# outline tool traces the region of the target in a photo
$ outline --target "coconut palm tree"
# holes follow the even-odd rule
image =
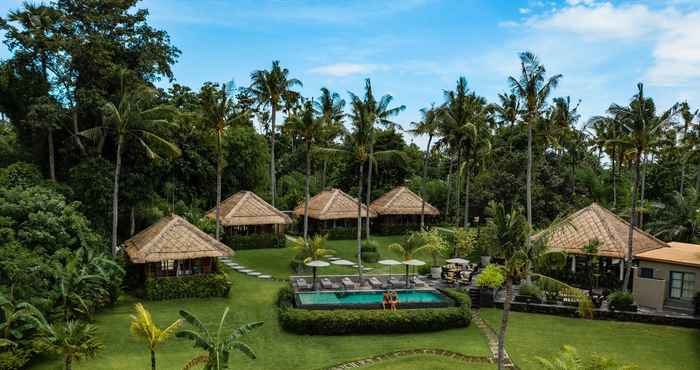
[[[297,252],[297,258],[303,262],[308,262],[314,260],[318,260],[332,256],[336,253],[334,250],[326,248],[327,235],[315,235],[308,241],[304,240],[304,239],[287,236],[288,241],[291,243],[291,247]]]
[[[533,155],[532,150],[533,130],[533,126],[537,125],[543,114],[547,104],[547,100],[552,90],[556,88],[563,75],[559,74],[547,78],[545,68],[536,56],[530,52],[524,52],[520,54],[521,68],[521,75],[517,77],[509,77],[509,82],[514,93],[523,101],[524,105],[523,110],[524,118],[523,122],[527,125],[528,133],[528,158],[526,180],[526,197],[527,221],[532,229],[532,173]],[[527,243],[531,242],[528,237]]]
[[[666,204],[658,203],[652,204],[655,216],[654,221],[648,224],[649,228],[658,236],[668,240],[690,243],[695,243],[700,237],[700,195],[695,188],[691,187],[686,189],[686,193],[675,192],[668,200]]]
[[[330,147],[339,136],[346,134],[346,130],[343,124],[343,120],[345,116],[344,109],[346,103],[338,93],[332,93],[325,87],[321,89],[321,94],[318,100],[314,101],[314,106],[316,110],[316,114],[323,118],[323,126],[318,135],[318,139],[321,146],[326,147]],[[326,179],[328,159],[324,156],[323,160],[321,178],[321,188],[326,189]]]
[[[205,370],[222,370],[229,369],[230,353],[235,350],[239,351],[252,359],[256,358],[253,349],[238,339],[250,333],[255,329],[263,325],[263,322],[254,322],[246,324],[230,332],[224,330],[225,321],[229,311],[228,306],[223,313],[215,333],[210,332],[204,324],[195,315],[183,310],[179,311],[180,316],[194,329],[186,329],[176,333],[176,337],[188,339],[194,341],[194,348],[198,348],[206,352],[193,358],[183,368],[183,370],[191,369],[198,366],[203,365]]]
[[[424,236],[421,232],[411,232],[399,243],[393,243],[388,246],[389,249],[397,253],[405,261],[412,260],[417,254],[422,252],[429,248]],[[406,265],[406,278],[408,281],[409,265]]]
[[[135,304],[135,315],[131,315],[131,319],[130,330],[133,336],[145,339],[150,352],[151,364],[151,369],[156,370],[156,351],[157,347],[171,337],[183,322],[182,318],[177,320],[164,329],[159,328],[152,318],[151,313],[140,303]]]
[[[156,130],[160,127],[171,124],[166,118],[172,113],[172,108],[161,105],[153,106],[154,93],[152,89],[140,86],[128,90],[124,83],[125,73],[121,73],[121,91],[118,105],[111,102],[106,103],[103,108],[105,121],[109,124],[105,127],[95,127],[80,132],[84,137],[96,141],[106,135],[105,130],[110,131],[116,136],[116,151],[115,156],[116,160],[114,176],[112,215],[112,255],[117,256],[119,179],[121,167],[122,152],[125,146],[131,143],[138,144],[143,148],[150,159],[159,158],[158,151],[175,158],[181,154],[180,149],[173,143],[158,134]]]
[[[304,143],[306,161],[305,172],[305,191],[304,210],[303,233],[304,241],[308,241],[308,209],[310,196],[309,189],[309,185],[311,173],[311,159],[312,147],[317,141],[318,135],[323,127],[324,119],[315,117],[315,113],[312,100],[305,103],[300,116],[292,116],[288,122],[292,132],[297,134],[301,138]]]
[[[610,172],[613,198],[612,205],[613,210],[617,205],[617,169],[621,166],[620,161],[622,149],[619,141],[622,130],[622,126],[619,120],[614,117],[606,116],[594,116],[587,122],[586,127],[594,131],[594,145],[607,154],[611,161]]]
[[[425,207],[427,194],[426,193],[426,189],[428,165],[432,140],[438,133],[441,113],[433,104],[430,109],[424,108],[420,110],[422,118],[420,122],[412,122],[413,129],[409,131],[415,135],[428,135],[428,140],[426,146],[424,157],[421,190],[421,197],[422,199],[420,224],[421,230],[425,228]]]
[[[608,111],[620,120],[623,126],[623,136],[616,141],[628,146],[628,151],[633,157],[635,173],[630,212],[630,223],[625,261],[625,270],[623,290],[627,292],[631,269],[631,263],[633,256],[633,239],[634,229],[637,224],[637,206],[641,177],[642,160],[649,151],[666,142],[666,137],[661,133],[670,124],[672,119],[677,114],[677,106],[672,107],[660,116],[656,115],[653,100],[644,96],[643,83],[637,84],[638,92],[633,98],[629,106],[621,106],[614,104],[609,107]]]
[[[493,105],[496,117],[496,122],[501,126],[509,125],[511,128],[515,126],[521,109],[520,105],[520,101],[517,95],[505,93],[498,94],[499,103]]]
[[[581,315],[590,315],[592,308],[592,304],[586,294],[582,291],[545,276],[532,273],[530,267],[550,258],[553,253],[558,254],[562,253],[551,251],[548,247],[548,238],[556,228],[568,226],[555,221],[550,228],[534,236],[532,242],[527,242],[531,233],[527,221],[516,207],[509,210],[501,203],[491,202],[487,210],[490,217],[487,222],[489,241],[496,255],[504,260],[502,269],[505,279],[505,294],[504,303],[500,326],[498,333],[498,352],[497,361],[499,369],[504,369],[504,351],[506,334],[513,296],[513,285],[515,281],[535,278],[540,282],[549,286],[554,286],[577,298],[579,302],[579,311]]]
[[[681,141],[681,147],[684,148],[688,145],[688,131],[693,128],[695,118],[700,115],[700,110],[696,110],[692,112],[687,101],[680,104],[680,114],[683,121],[683,135]],[[680,189],[680,193],[683,194],[684,193],[684,189],[686,166],[686,158],[681,157],[681,168]]]
[[[270,164],[271,184],[271,203],[273,207],[275,206],[276,194],[275,142],[276,128],[276,119],[278,110],[282,107],[285,102],[298,97],[291,88],[303,86],[301,81],[295,78],[289,78],[289,69],[281,67],[280,61],[273,61],[272,66],[270,70],[256,70],[251,73],[251,84],[248,90],[254,96],[257,101],[259,106],[270,108],[270,146],[271,160]]]
[[[215,145],[215,151],[217,156],[216,213],[216,239],[220,241],[220,231],[221,227],[220,212],[220,208],[222,193],[221,187],[223,164],[223,147],[222,143],[224,134],[227,128],[239,125],[248,122],[248,114],[237,112],[234,100],[229,97],[229,93],[226,84],[222,84],[220,90],[216,91],[216,86],[206,86],[203,90],[201,101],[203,120],[208,129],[214,134],[216,142]]]
[[[97,329],[95,326],[79,321],[70,320],[64,324],[56,325],[47,325],[43,327],[42,334],[38,337],[37,342],[38,347],[47,352],[54,353],[63,356],[64,361],[64,370],[72,370],[73,362],[88,358],[94,358],[104,347],[97,334]]]

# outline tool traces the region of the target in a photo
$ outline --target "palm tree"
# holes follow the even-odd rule
[[[605,357],[596,355],[584,357],[573,346],[565,345],[560,353],[553,359],[547,359],[537,356],[535,358],[541,367],[546,370],[630,370],[638,368],[630,365],[622,366],[618,365],[613,361]]]
[[[689,243],[693,243],[700,239],[700,194],[695,188],[691,187],[686,189],[686,193],[675,192],[669,199],[666,204],[657,203],[653,205],[655,212],[654,221],[648,224],[649,228],[658,236],[666,240],[670,240]]]
[[[149,348],[151,360],[151,369],[156,370],[156,357],[155,352],[157,347],[171,337],[183,322],[182,319],[178,319],[163,330],[159,328],[152,318],[151,313],[140,303],[136,303],[135,308],[136,314],[131,316],[130,330],[133,336],[145,339]]]
[[[305,189],[304,212],[303,233],[304,241],[308,241],[308,209],[310,196],[309,189],[309,185],[311,173],[311,155],[312,145],[316,143],[318,134],[322,130],[324,119],[315,117],[315,114],[312,101],[307,101],[304,106],[301,116],[293,116],[288,122],[292,131],[301,137],[304,143],[306,160],[305,177]]]
[[[334,255],[335,251],[331,249],[327,249],[325,245],[327,238],[325,235],[314,235],[309,241],[305,241],[304,239],[287,236],[288,241],[291,243],[291,247],[296,251],[299,259],[304,262],[308,262],[314,260],[319,260]]]
[[[403,238],[402,242],[398,243],[393,243],[388,246],[389,249],[399,254],[404,261],[412,260],[417,254],[429,248],[422,233],[418,232],[412,232]],[[405,265],[406,269],[406,279],[408,282],[409,265]]]
[[[194,348],[199,348],[207,353],[195,357],[184,366],[183,370],[190,369],[203,364],[205,370],[220,370],[229,369],[229,361],[230,355],[233,350],[239,351],[251,358],[255,360],[256,356],[252,348],[238,340],[243,336],[248,334],[257,328],[263,325],[263,322],[253,322],[242,326],[230,332],[224,332],[225,321],[229,311],[229,306],[224,311],[216,329],[216,333],[211,333],[201,321],[195,315],[183,310],[179,311],[180,316],[195,329],[192,330],[188,329],[177,332],[175,337],[188,339],[194,341]]]
[[[530,52],[524,52],[520,54],[521,68],[521,75],[517,78],[510,76],[509,81],[514,92],[524,103],[524,122],[527,126],[528,132],[528,158],[526,180],[526,195],[527,221],[531,230],[532,228],[532,171],[533,157],[532,150],[533,128],[540,120],[546,106],[546,101],[552,90],[556,88],[563,75],[559,74],[546,78],[546,70],[535,55]],[[531,240],[527,237],[527,244]]]
[[[316,114],[323,118],[323,126],[318,135],[318,140],[323,147],[330,147],[338,137],[346,132],[343,122],[345,116],[344,109],[346,103],[338,93],[332,93],[325,87],[321,89],[321,94],[318,100],[313,102],[316,110]],[[327,166],[328,160],[324,156],[321,179],[322,189],[326,189],[326,182]]]
[[[297,86],[301,87],[302,83],[299,79],[289,77],[289,69],[281,67],[279,61],[273,61],[272,66],[270,70],[256,70],[251,73],[251,83],[249,90],[256,99],[259,105],[269,107],[270,111],[270,134],[271,156],[270,168],[271,180],[271,203],[273,207],[275,206],[276,194],[275,144],[276,126],[276,117],[278,109],[282,108],[282,103],[289,100],[290,97],[295,98],[296,94],[290,94],[292,88]]]
[[[572,106],[570,96],[565,97],[558,97],[553,99],[553,104],[549,115],[548,120],[553,127],[545,132],[545,136],[553,142],[556,148],[566,149],[571,160],[571,193],[575,195],[576,178],[575,174],[578,145],[582,143],[582,135],[576,128],[576,124],[580,118],[578,111],[581,100],[574,106]]]
[[[112,216],[112,255],[117,256],[118,222],[119,180],[121,166],[121,157],[124,146],[131,142],[141,145],[150,159],[160,158],[155,150],[161,151],[173,157],[178,157],[182,153],[176,145],[156,133],[155,129],[159,126],[170,125],[169,121],[162,119],[172,112],[170,108],[162,105],[152,106],[154,90],[140,86],[131,91],[127,91],[124,82],[125,74],[121,74],[121,94],[118,106],[111,102],[106,103],[103,108],[105,117],[105,121],[109,123],[109,127],[95,127],[82,131],[81,134],[89,139],[94,140],[105,136],[105,129],[112,130],[116,138],[116,160],[114,176]]]
[[[21,302],[17,303],[13,302],[12,297],[7,297],[0,293],[0,309],[2,313],[0,324],[0,334],[2,339],[15,343],[21,340],[28,339],[28,335],[34,330],[41,328],[46,322],[43,315],[36,307],[29,303],[25,302]]]
[[[391,117],[395,116],[405,109],[404,105],[392,108],[388,108],[393,100],[392,96],[387,94],[383,96],[377,101],[374,96],[370,79],[365,79],[365,96],[361,98],[351,92],[349,92],[353,106],[362,104],[367,115],[367,123],[369,132],[368,143],[368,167],[367,178],[366,201],[367,206],[371,203],[372,167],[376,157],[374,151],[374,143],[375,139],[376,125],[382,125],[383,127],[398,128],[402,128],[396,123],[391,121]],[[366,219],[366,238],[370,240],[370,216],[368,211]]]
[[[93,325],[78,321],[71,320],[61,325],[48,325],[44,326],[42,335],[37,339],[37,346],[45,351],[57,354],[62,355],[64,359],[64,370],[72,370],[72,365],[74,361],[78,361],[85,358],[94,358],[104,347],[97,334],[97,328]]]
[[[554,229],[561,226],[557,221],[550,228],[533,237],[531,242],[527,242],[531,233],[527,221],[518,209],[514,208],[508,211],[502,203],[491,202],[487,210],[490,216],[487,223],[489,239],[496,255],[504,260],[502,268],[505,279],[505,296],[500,328],[498,334],[498,354],[497,358],[499,369],[504,369],[504,353],[506,333],[513,295],[513,285],[514,281],[536,277],[543,283],[552,286],[557,286],[558,290],[564,290],[568,294],[576,297],[579,302],[579,311],[581,315],[590,315],[592,304],[586,294],[582,291],[545,276],[532,273],[530,266],[535,265],[544,260],[550,258],[553,253],[562,254],[548,250],[548,239]]]
[[[202,110],[204,121],[207,126],[214,134],[216,139],[215,150],[217,157],[217,179],[216,220],[216,239],[220,241],[220,231],[221,227],[220,212],[220,208],[222,192],[221,186],[223,165],[224,164],[222,143],[224,134],[227,128],[235,126],[247,121],[247,114],[241,114],[237,112],[234,101],[230,98],[225,84],[222,84],[219,91],[215,91],[216,86],[207,86],[203,89],[202,100]]]
[[[624,136],[617,141],[629,147],[628,151],[634,156],[635,179],[632,191],[632,202],[630,212],[630,223],[625,261],[625,270],[623,290],[627,292],[631,269],[631,263],[633,256],[633,241],[634,229],[637,224],[637,211],[638,191],[640,186],[642,161],[647,152],[665,142],[666,138],[662,135],[662,131],[668,126],[677,112],[678,107],[674,106],[660,116],[656,116],[653,100],[645,97],[642,83],[637,84],[638,92],[633,98],[629,106],[621,106],[614,104],[607,110],[621,121],[624,131]]]
[[[620,150],[621,146],[619,142],[622,126],[619,120],[614,117],[604,116],[594,116],[587,122],[586,126],[593,129],[595,133],[595,139],[594,140],[595,146],[604,151],[609,157],[611,161],[610,171],[613,199],[612,208],[616,208],[617,204],[617,169],[621,166],[620,161],[622,149]]]
[[[509,125],[510,127],[514,127],[520,113],[520,102],[518,96],[514,94],[500,93],[502,94],[498,94],[499,104],[494,104],[494,108],[497,123],[501,126]]]
[[[424,108],[420,109],[422,120],[418,122],[412,122],[413,128],[410,132],[416,135],[428,135],[428,139],[425,152],[423,164],[423,172],[421,188],[421,196],[422,200],[421,209],[421,216],[420,223],[421,231],[425,226],[425,219],[426,189],[428,164],[432,139],[438,132],[440,121],[440,110],[436,108],[433,103],[430,109]]]
[[[693,122],[695,118],[699,116],[700,110],[696,110],[695,112],[692,112],[686,100],[680,106],[680,114],[683,120],[683,135],[681,141],[681,147],[685,147],[688,143],[688,132],[693,126]],[[681,167],[680,192],[682,195],[684,192],[684,186],[686,166],[686,161],[683,157],[681,160]]]

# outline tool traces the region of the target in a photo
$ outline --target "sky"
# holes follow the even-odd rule
[[[253,0],[143,0],[137,7],[150,9],[150,24],[170,33],[172,43],[183,52],[174,68],[176,82],[197,88],[205,81],[234,81],[239,86],[248,86],[250,71],[270,68],[272,60],[277,60],[303,83],[302,94],[307,97],[318,96],[320,87],[326,87],[348,99],[348,90],[361,95],[365,78],[370,78],[376,95],[391,94],[396,104],[407,107],[395,120],[406,128],[420,117],[419,109],[442,103],[442,91],[453,88],[460,75],[467,78],[470,89],[492,101],[509,89],[508,76],[517,76],[519,68],[518,53],[528,50],[535,53],[551,74],[564,74],[553,96],[570,96],[573,102],[581,100],[582,123],[594,115],[602,114],[611,103],[627,103],[636,91],[636,84],[643,81],[648,96],[652,96],[661,110],[685,99],[696,109],[700,103],[700,0],[632,1],[562,0],[557,1],[533,0],[497,1],[453,0],[359,0],[355,1]],[[20,0],[0,1],[0,15],[19,6]],[[0,48],[0,59],[10,56],[3,44]],[[406,136],[421,145],[425,139]],[[167,87],[171,82],[161,80],[160,86]]]

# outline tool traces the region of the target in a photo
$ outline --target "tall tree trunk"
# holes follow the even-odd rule
[[[628,286],[631,270],[631,263],[633,251],[633,241],[634,229],[636,225],[637,192],[640,185],[641,169],[640,171],[641,163],[640,164],[641,159],[639,154],[637,154],[635,162],[635,177],[634,186],[632,192],[632,204],[630,214],[630,225],[628,234],[627,251],[625,258],[625,271],[623,285],[623,291],[628,292]]]
[[[680,184],[680,188],[679,190],[680,194],[684,194],[684,181],[686,169],[686,164],[684,160],[681,165],[681,173]]]
[[[642,229],[644,225],[645,197],[646,173],[646,164],[647,160],[645,155],[642,159],[642,171],[640,199],[639,222],[638,223],[640,229]]]
[[[428,163],[431,143],[433,135],[432,136],[432,132],[429,136],[426,148],[426,152],[424,157],[423,168],[423,176],[421,188],[421,196],[422,200],[421,205],[421,210],[420,227],[422,231],[425,226],[425,215],[426,193],[426,187],[427,177]]]
[[[82,156],[86,156],[87,154],[85,147],[82,142],[82,141],[79,134],[78,136],[79,129],[78,120],[78,116],[77,107],[74,106],[72,110],[72,123],[73,129],[74,135],[73,133],[75,143],[78,147],[80,151]]]
[[[505,370],[505,339],[507,328],[509,316],[511,308],[512,294],[512,287],[513,283],[511,278],[507,278],[505,285],[505,294],[504,307],[502,312],[501,323],[498,336],[498,343],[497,362],[499,370]]]
[[[221,138],[219,134],[217,134],[217,153],[218,151],[217,160],[217,178],[216,191],[217,195],[216,202],[216,232],[215,234],[217,241],[220,241],[221,217],[221,212],[220,207],[221,203],[222,183],[222,157]]]
[[[468,229],[469,225],[469,212],[470,190],[470,179],[471,171],[469,167],[467,167],[466,170],[466,176],[465,183],[466,181],[465,190],[464,215],[464,230]]]
[[[361,214],[362,206],[362,189],[364,170],[364,164],[360,161],[359,170],[358,190],[357,203],[357,223],[356,227],[357,231],[357,263],[358,267],[359,283],[362,284],[363,272],[362,260],[361,256],[362,248],[362,218]]]
[[[532,127],[534,123],[534,119],[530,119],[530,122],[528,122],[528,155],[526,187],[526,198],[527,216],[528,226],[529,224],[528,233],[527,243],[528,251],[531,241],[530,239],[532,227],[532,167],[533,163],[532,142]]]
[[[304,219],[303,232],[305,242],[308,243],[308,211],[310,194],[309,187],[311,167],[311,162],[310,145],[307,145],[306,156],[306,168],[305,189],[304,212]]]
[[[322,189],[325,190],[326,188],[326,183],[327,165],[327,159],[323,159],[322,178]]]
[[[50,179],[55,182],[56,181],[55,166],[55,156],[54,145],[53,128],[49,127],[48,130],[48,143],[49,161],[49,165]]]
[[[617,208],[616,207],[617,199],[617,194],[616,173],[616,151],[614,147],[613,148],[611,162],[611,167],[613,198],[613,209]]]
[[[575,195],[576,191],[576,175],[575,170],[576,166],[575,153],[574,154],[572,150],[571,159],[572,163],[571,164],[571,182],[572,180],[571,187],[571,191],[572,195]]]
[[[270,139],[271,151],[270,149],[271,157],[270,167],[271,183],[271,205],[275,208],[276,194],[276,179],[275,156],[275,135],[276,113],[276,105],[274,101],[271,107],[271,128]]]
[[[156,358],[155,351],[153,350],[150,351],[151,359],[151,370],[156,370]]]
[[[371,195],[372,175],[374,147],[374,137],[372,133],[372,142],[369,149],[370,149],[368,165],[367,187],[366,194],[366,204],[368,208],[371,201]],[[368,241],[370,238],[370,214],[369,207],[366,216],[366,233],[365,237]]]
[[[445,220],[449,220],[450,203],[452,188],[451,190],[451,185],[453,170],[453,166],[454,164],[452,156],[451,156],[448,151],[449,167],[447,179],[447,194],[445,212]]]
[[[133,236],[135,233],[135,207],[132,206],[130,212],[130,236]]]
[[[64,359],[64,369],[67,370],[72,370],[72,360],[69,356],[65,356]]]
[[[455,180],[456,193],[455,196],[455,217],[453,221],[456,226],[459,225],[460,214],[461,212],[461,207],[459,206],[461,197],[461,192],[462,176],[461,172],[458,167],[458,175]],[[461,161],[462,157],[460,152],[458,155],[457,162],[459,168],[461,166]]]
[[[121,153],[123,141],[123,136],[119,135],[117,140],[117,144],[116,161],[114,178],[113,195],[112,218],[112,256],[116,258],[117,250],[118,226],[118,207],[119,185],[119,179],[121,163]]]

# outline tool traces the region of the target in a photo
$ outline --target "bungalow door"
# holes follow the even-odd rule
[[[671,299],[675,299],[687,301],[692,300],[695,293],[695,289],[696,275],[693,273],[686,272],[670,271],[670,290],[669,295]]]

